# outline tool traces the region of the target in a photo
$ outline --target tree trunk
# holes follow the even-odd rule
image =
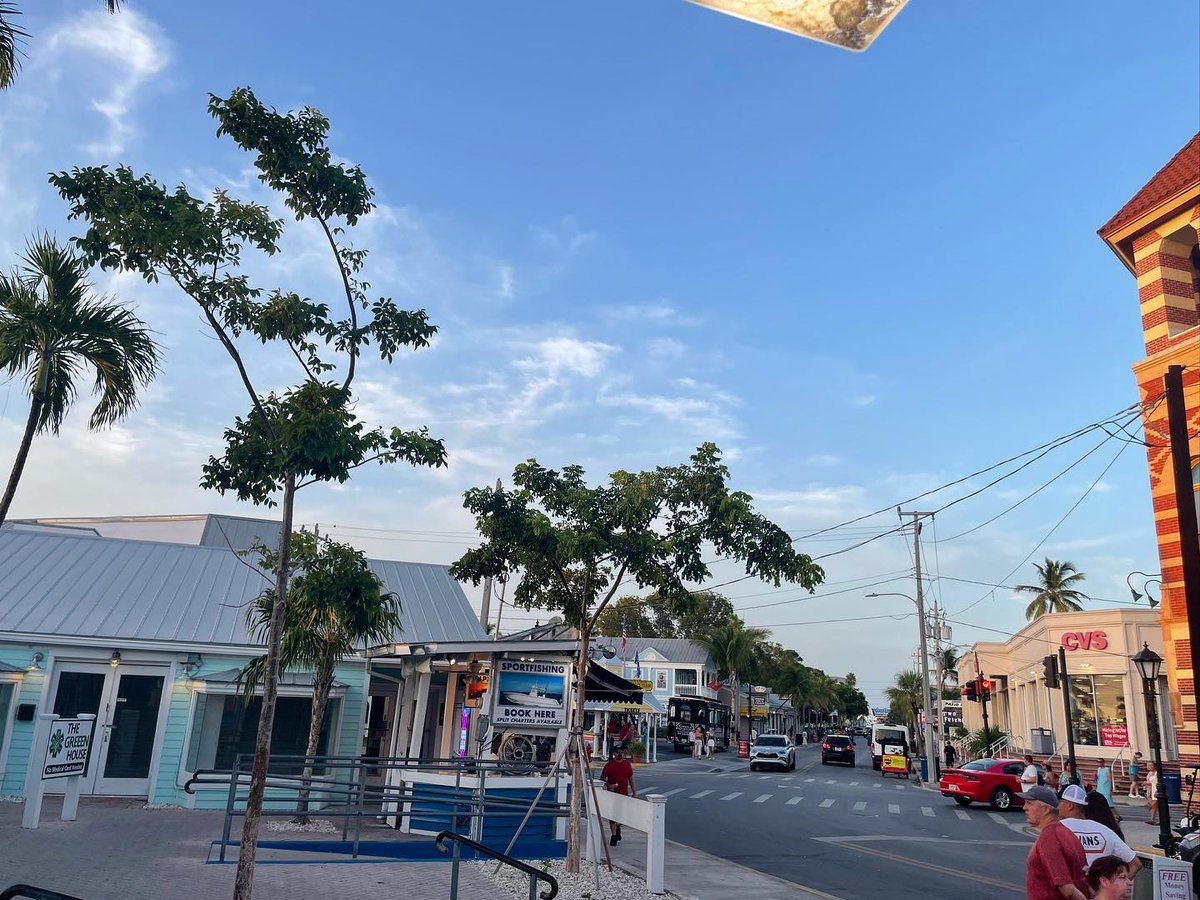
[[[332,661],[323,661],[318,672],[314,675],[314,693],[309,735],[306,752],[306,756],[311,757],[316,756],[322,727],[334,676],[334,667]],[[314,773],[314,766],[306,763],[302,777],[302,785],[297,804],[297,815],[292,821],[298,824],[305,825],[309,823],[308,815],[311,783]]]
[[[740,719],[740,684],[736,672],[731,672],[731,680],[733,684],[733,698],[735,725],[735,733],[734,738],[735,742],[741,740]]]
[[[44,394],[42,390],[35,389],[25,429],[3,497],[0,501],[0,526],[5,521],[23,471],[44,403]]]
[[[586,626],[580,629],[580,647],[576,663],[576,705],[573,718],[570,740],[576,741],[576,752],[569,753],[571,780],[568,826],[568,842],[566,864],[566,872],[575,874],[580,872],[582,851],[585,832],[583,812],[585,808],[585,794],[589,787],[586,783],[582,755],[584,748],[582,737],[585,720],[584,708],[589,660],[588,653],[590,633]]]
[[[275,595],[268,637],[266,669],[263,681],[264,690],[255,746],[249,793],[246,806],[233,895],[234,900],[251,900],[254,869],[269,759],[279,680],[280,649],[290,572],[291,541],[296,482],[294,473],[289,473],[285,480],[282,503],[282,521],[275,584]]]

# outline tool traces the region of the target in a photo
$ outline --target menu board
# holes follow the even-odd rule
[[[1126,725],[1120,724],[1101,724],[1100,729],[1100,745],[1106,747],[1124,747],[1128,745],[1128,729]]]

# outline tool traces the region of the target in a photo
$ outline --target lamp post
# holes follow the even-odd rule
[[[1160,602],[1149,596],[1148,585],[1155,582],[1159,583],[1161,593],[1162,577],[1162,573],[1150,574],[1138,571],[1127,574],[1127,585],[1130,590],[1133,602],[1138,602],[1143,596],[1147,597],[1151,609],[1158,606]],[[1143,584],[1143,590],[1145,594],[1134,589],[1130,580],[1136,575],[1142,576],[1146,579]]]
[[[923,688],[922,707],[925,711],[924,744],[929,779],[933,780],[936,756],[935,752],[930,697],[930,686],[926,629],[923,601],[919,591],[916,600],[903,592],[869,593],[868,598],[891,596],[903,597],[916,604],[920,639],[920,665]]]
[[[1143,648],[1132,659],[1143,681],[1143,689],[1146,705],[1147,723],[1156,772],[1157,784],[1158,817],[1160,830],[1158,847],[1166,851],[1174,842],[1170,826],[1170,810],[1165,788],[1161,756],[1161,744],[1156,703],[1157,692],[1156,687],[1163,659],[1144,643]]]

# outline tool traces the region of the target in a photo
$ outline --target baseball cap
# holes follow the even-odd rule
[[[1059,802],[1059,798],[1051,788],[1045,786],[1033,785],[1023,792],[1018,793],[1015,795],[1023,800],[1037,801],[1044,803],[1052,808],[1057,809]]]
[[[1083,806],[1087,804],[1087,793],[1080,785],[1074,784],[1069,784],[1063,791],[1061,795],[1061,800],[1067,802]]]

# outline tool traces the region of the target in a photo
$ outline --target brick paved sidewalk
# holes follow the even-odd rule
[[[82,799],[76,823],[57,822],[61,803],[55,798],[46,798],[40,829],[21,829],[22,803],[0,802],[0,890],[14,883],[26,883],[74,895],[85,900],[161,900],[166,897],[193,900],[228,900],[232,894],[234,865],[206,865],[211,840],[219,838],[223,819],[221,812],[145,808],[142,800]],[[437,862],[354,862],[333,864],[263,865],[256,868],[254,892],[255,900],[333,900],[344,897],[356,900],[444,900],[449,897],[450,864]],[[496,887],[467,865],[460,873],[459,900],[495,900]]]

